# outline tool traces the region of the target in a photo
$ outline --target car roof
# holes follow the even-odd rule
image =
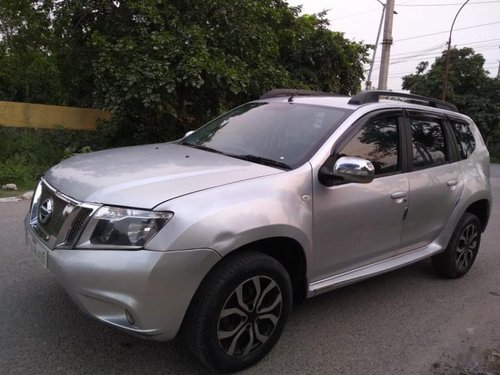
[[[326,106],[330,107],[343,108],[352,110],[356,110],[360,105],[355,105],[349,104],[350,97],[346,96],[294,96],[293,99],[293,103],[315,105]],[[292,102],[286,97],[274,97],[272,98],[262,99],[258,102],[276,102],[283,103]]]
[[[368,111],[379,109],[399,108],[404,109],[425,111],[437,114],[444,114],[455,117],[468,118],[467,116],[458,112],[452,104],[429,98],[403,93],[391,93],[396,99],[400,94],[404,98],[412,100],[413,96],[417,100],[428,99],[430,104],[421,104],[417,102],[411,102],[394,99],[378,99],[378,101],[369,101],[365,103],[357,104],[355,99],[360,95],[352,97],[348,96],[335,96],[330,94],[313,92],[314,94],[310,96],[306,94],[284,96],[266,97],[255,102],[280,103],[288,103],[292,102],[298,104],[314,105],[323,106],[346,109],[352,111],[356,111],[362,108]],[[388,97],[390,92],[385,92]]]

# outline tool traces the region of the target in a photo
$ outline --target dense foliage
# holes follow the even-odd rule
[[[91,151],[90,144],[94,149],[103,147],[101,140],[94,132],[71,131],[59,129],[54,130],[38,129],[24,129],[5,127],[0,127],[0,186],[9,183],[15,183],[21,189],[29,189],[33,187],[37,179],[49,168],[61,160],[74,154]]]
[[[343,34],[329,30],[324,14],[299,16],[299,9],[291,7],[283,0],[119,0],[64,0],[3,0],[0,6],[0,100],[9,100],[94,107],[110,109],[114,113],[113,121],[103,127],[106,137],[116,144],[136,143],[171,139],[200,124],[224,110],[260,96],[263,92],[276,87],[298,87],[348,94],[358,92],[363,75],[363,64],[367,58],[367,46],[347,40]]]
[[[487,145],[500,144],[500,79],[489,77],[483,66],[485,61],[481,54],[476,54],[472,48],[453,49],[450,54],[449,89],[446,100],[458,106],[459,111],[468,115],[475,121],[481,131]],[[409,90],[413,93],[441,99],[446,50],[429,68],[429,62],[422,62],[417,66],[416,73],[403,77],[403,89]]]

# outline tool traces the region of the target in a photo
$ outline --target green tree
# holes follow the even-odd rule
[[[500,143],[500,79],[488,78],[477,90],[477,92],[466,93],[456,96],[455,103],[459,109],[474,119],[480,130],[487,146],[497,145],[497,150]]]
[[[77,75],[83,77],[91,76],[92,88],[94,105],[111,109],[115,115],[111,132],[116,138],[132,143],[170,138],[180,135],[226,109],[255,98],[271,88],[290,86],[323,90],[345,94],[356,92],[363,76],[363,64],[367,55],[367,47],[347,40],[341,34],[328,30],[324,15],[298,17],[299,9],[290,7],[283,0],[201,1],[197,0],[181,1],[117,1],[95,0],[85,2],[69,0],[58,4],[56,29],[66,43],[59,56],[72,56],[86,68]],[[69,33],[65,25],[71,25]]]
[[[361,85],[360,77],[363,77],[363,63],[367,63],[368,46],[347,40],[342,33],[332,31],[328,29],[329,24],[325,12],[317,15],[307,15],[297,18],[292,33],[287,35],[288,39],[283,45],[287,50],[283,51],[282,62],[299,86],[301,84],[308,88],[345,95],[353,95],[360,91]]]
[[[489,77],[487,72],[484,68],[484,57],[480,54],[475,53],[473,49],[469,48],[456,49],[452,47],[450,58],[448,101],[456,105],[459,111],[468,115],[473,118],[480,130],[487,145],[500,142],[500,83],[498,79]],[[429,67],[429,62],[421,62],[416,69],[416,73],[403,77],[403,89],[408,90],[416,94],[437,98],[441,98],[443,80],[444,66],[446,51]]]
[[[2,0],[0,8],[0,100],[23,101],[39,103],[52,103],[61,101],[62,90],[60,85],[57,65],[54,56],[50,54],[54,37],[51,26],[50,13],[53,8],[53,4],[51,0],[32,1],[28,0]]]
[[[181,0],[64,0],[4,0],[0,5],[0,63],[3,67],[0,74],[0,99],[106,108],[113,112],[113,121],[102,128],[115,144],[134,143],[171,139],[200,124],[229,108],[260,96],[264,92],[275,87],[298,87],[347,94],[358,91],[367,55],[367,46],[347,40],[342,34],[329,30],[324,14],[299,16],[299,8],[290,7],[284,0]]]

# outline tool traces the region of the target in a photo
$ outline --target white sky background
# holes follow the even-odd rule
[[[448,40],[450,27],[457,12],[465,0],[396,0],[393,28],[393,36],[394,42],[391,49],[391,64],[389,68],[388,89],[401,90],[402,76],[413,73],[419,61],[428,61],[432,64],[445,48]],[[455,23],[452,35],[452,46],[463,47],[470,47],[485,57],[485,69],[489,71],[491,76],[496,76],[500,58],[500,0],[471,0],[461,11]],[[383,6],[375,0],[287,0],[291,6],[302,5],[302,13],[317,13],[327,9],[327,17],[330,21],[330,28],[335,31],[343,32],[345,37],[351,40],[362,41],[367,44],[375,44]],[[380,65],[381,45],[379,44],[372,77],[373,86],[377,87]],[[379,43],[383,40],[383,28]],[[425,36],[422,35],[440,33],[435,35]],[[365,76],[369,73],[367,65]]]

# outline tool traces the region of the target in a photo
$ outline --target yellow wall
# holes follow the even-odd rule
[[[0,101],[0,126],[26,127],[50,129],[55,128],[61,128],[76,130],[96,130],[96,123],[98,119],[109,119],[111,116],[110,112],[101,110],[71,107],[58,106],[11,102]]]

